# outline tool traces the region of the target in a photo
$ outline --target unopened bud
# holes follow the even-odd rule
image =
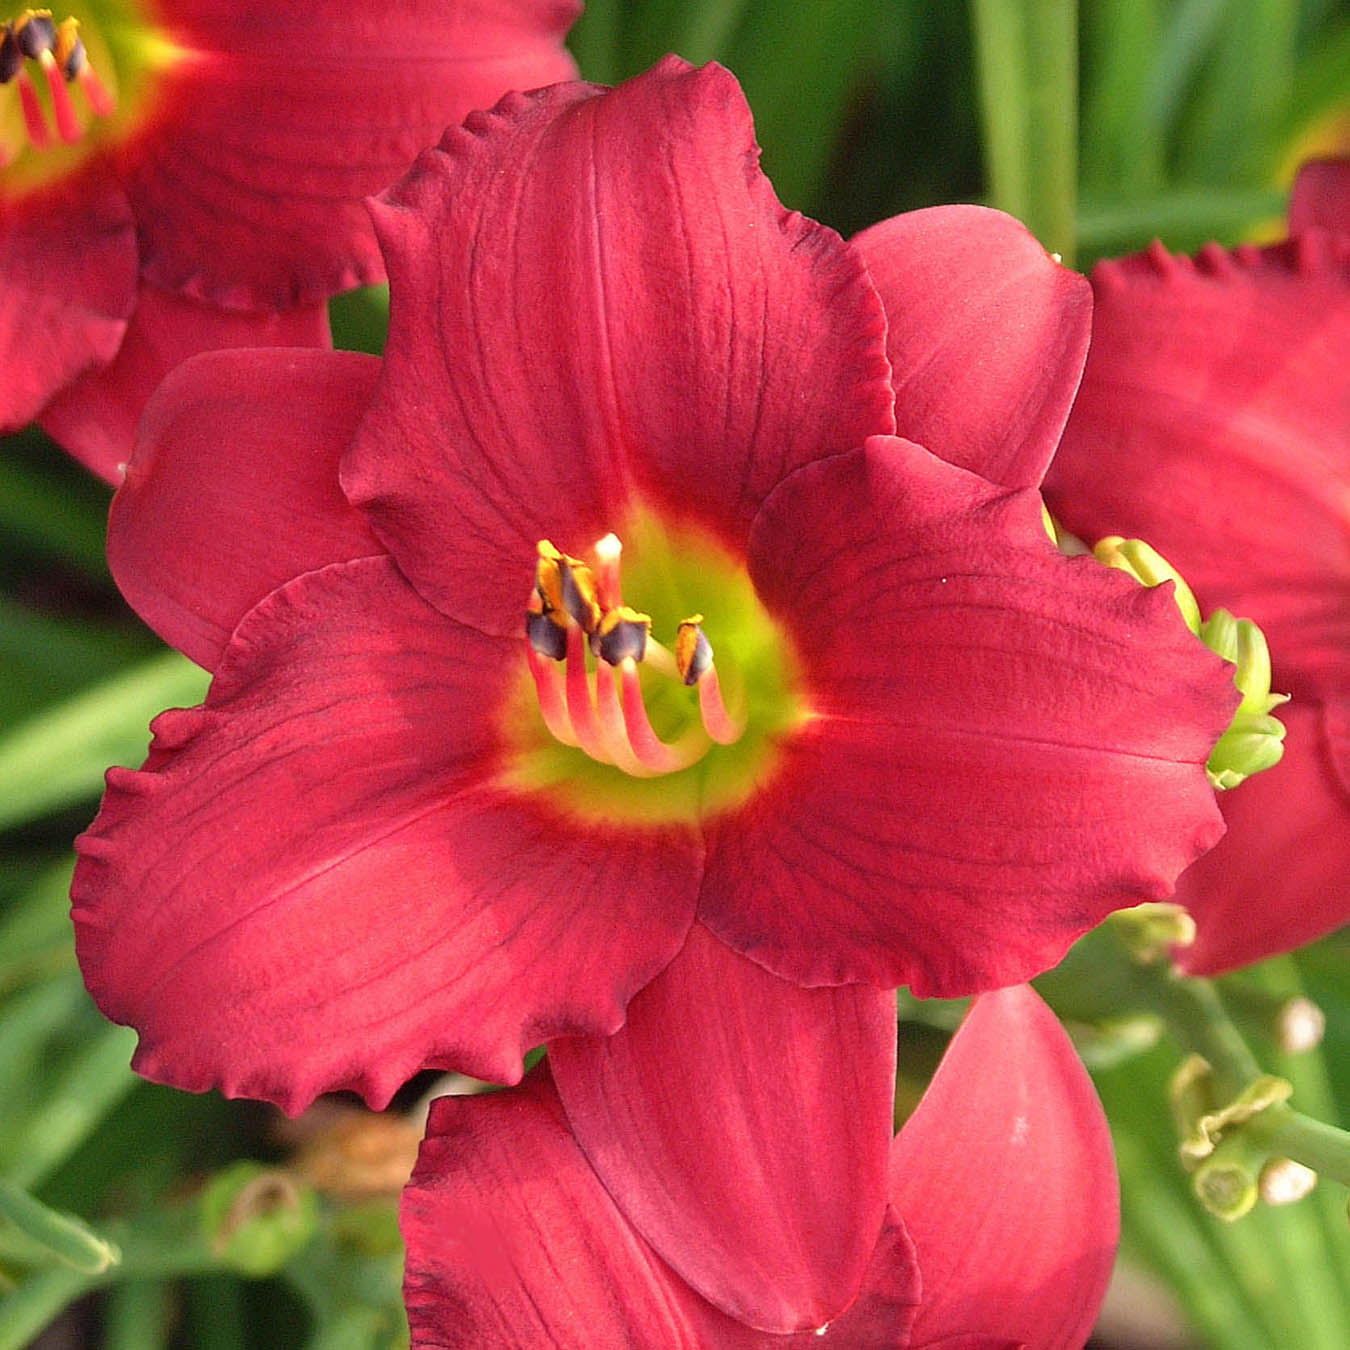
[[[1276,1206],[1294,1203],[1311,1193],[1317,1183],[1318,1175],[1313,1169],[1288,1158],[1275,1157],[1269,1159],[1261,1170],[1259,1178],[1260,1198],[1268,1205]]]
[[[1109,921],[1118,937],[1136,963],[1143,965],[1151,964],[1168,956],[1174,947],[1190,945],[1195,940],[1196,926],[1192,917],[1181,905],[1168,902],[1148,902],[1114,913]]]
[[[1109,567],[1126,572],[1145,586],[1153,587],[1170,580],[1174,586],[1173,597],[1183,618],[1193,633],[1199,633],[1201,628],[1201,615],[1195,597],[1186,581],[1160,554],[1144,541],[1113,536],[1109,536],[1098,541],[1092,551],[1099,561]]]
[[[1206,766],[1208,777],[1213,786],[1222,790],[1233,789],[1253,774],[1275,766],[1283,756],[1286,727],[1278,719],[1270,715],[1249,713],[1240,708],[1229,727],[1214,746]]]
[[[298,1186],[287,1173],[244,1160],[227,1168],[212,1179],[201,1197],[202,1223],[210,1250],[222,1263],[247,1276],[258,1277],[273,1274],[309,1242],[317,1225],[317,1200],[311,1188]]]

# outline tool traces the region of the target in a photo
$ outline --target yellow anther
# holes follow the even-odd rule
[[[84,59],[84,46],[79,34],[79,21],[72,16],[61,21],[56,27],[56,40],[53,54],[57,65],[67,79],[73,78]],[[75,57],[74,64],[71,57]]]
[[[563,555],[547,540],[541,540],[537,546],[537,558],[535,578],[535,586],[546,611],[561,611],[563,606],[562,596],[561,563]]]
[[[701,627],[704,618],[703,614],[694,614],[680,623],[674,647],[675,661],[681,678],[686,685],[694,685],[711,665],[713,658],[712,649]]]

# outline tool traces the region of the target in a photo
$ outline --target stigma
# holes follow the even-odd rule
[[[555,739],[634,776],[647,777],[679,771],[701,760],[714,744],[730,745],[741,738],[745,723],[729,714],[722,695],[711,646],[702,628],[703,616],[697,613],[679,624],[672,651],[651,636],[652,617],[625,604],[620,584],[621,542],[609,533],[592,550],[594,565],[562,553],[548,539],[538,543],[534,585],[526,611],[527,656],[544,722]],[[664,742],[650,725],[640,671],[644,668],[676,685],[696,690],[698,716],[675,741]]]
[[[81,116],[68,85],[78,85],[93,118],[108,118],[115,110],[115,101],[91,65],[76,19],[70,16],[56,23],[50,10],[25,9],[0,30],[0,98],[6,85],[18,89],[24,130],[30,148],[45,152],[60,142],[71,146],[82,140],[91,122]],[[45,83],[54,130],[48,120],[48,113],[29,68],[36,64]],[[0,168],[14,160],[19,152],[14,146],[0,142]]]

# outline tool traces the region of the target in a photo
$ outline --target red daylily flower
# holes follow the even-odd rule
[[[1017,987],[980,997],[953,1040],[925,1097],[890,1146],[886,1212],[871,1223],[876,1239],[855,1299],[821,1331],[770,1335],[695,1290],[648,1241],[628,1202],[593,1166],[594,1151],[577,1135],[572,1104],[543,1065],[519,1088],[483,1097],[439,1099],[401,1210],[408,1255],[405,1290],[415,1347],[632,1345],[767,1350],[780,1346],[955,1350],[1078,1350],[1091,1330],[1109,1278],[1119,1226],[1117,1186],[1109,1133],[1090,1081],[1057,1020],[1027,987]],[[725,1096],[738,1114],[743,1089],[735,1076],[711,1075],[697,1086],[709,1116]],[[718,1170],[739,1169],[753,1195],[757,1178],[753,1159],[730,1147],[707,1160]],[[781,1071],[788,1076],[803,1067],[791,1061]]]
[[[378,8],[341,1],[212,4],[197,0],[71,0],[76,27],[24,10],[10,23],[0,56],[0,365],[0,430],[12,430],[36,418],[92,470],[114,483],[130,451],[138,412],[164,373],[190,354],[219,347],[329,344],[325,300],[338,291],[383,280],[383,267],[362,199],[392,183],[445,127],[511,88],[546,84],[576,73],[560,39],[579,9],[578,0],[423,0]]]
[[[1070,359],[1010,416],[1012,449],[981,419],[1003,413],[972,395],[1033,349],[1065,350],[1054,323],[981,339],[1006,302],[934,304],[929,277],[897,260],[880,296],[854,247],[780,206],[756,165],[751,118],[733,78],[670,60],[614,91],[561,85],[472,116],[374,207],[393,293],[387,354],[212,352],[180,366],[152,401],[110,524],[110,558],[126,595],[155,628],[216,674],[203,707],[164,714],[142,771],[113,770],[100,817],[80,842],[73,911],[87,981],[108,1015],[141,1031],[137,1068],[155,1079],[303,1105],[318,1091],[351,1086],[380,1103],[424,1064],[515,1082],[526,1047],[561,1036],[613,1034],[631,998],[672,961],[697,919],[722,943],[803,988],[854,983],[952,995],[1025,980],[1113,908],[1161,895],[1220,828],[1203,765],[1237,698],[1227,667],[1192,638],[1167,597],[1050,545],[1035,490],[1000,486],[898,437],[887,344],[909,342],[905,410],[938,407],[924,369],[964,408],[969,441],[1024,466],[1046,458],[1079,370]],[[958,207],[950,246],[1080,321],[1082,292],[1005,217]],[[930,344],[893,335],[919,313]]]
[[[1270,643],[1275,689],[1294,696],[1277,714],[1288,728],[1283,761],[1220,797],[1229,837],[1181,878],[1179,895],[1197,919],[1198,939],[1180,958],[1193,973],[1217,973],[1303,944],[1350,920],[1350,899],[1341,880],[1350,874],[1350,534],[1345,523],[1350,477],[1350,160],[1308,165],[1295,186],[1288,241],[1270,248],[1204,249],[1193,259],[1170,256],[1159,245],[1137,257],[1101,264],[1092,277],[1097,302],[1093,341],[1081,392],[1046,485],[1052,507],[1072,531],[1090,540],[1109,533],[1145,538],[1185,576],[1205,610],[1220,606],[1260,624]]]

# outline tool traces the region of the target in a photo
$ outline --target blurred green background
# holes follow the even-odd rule
[[[176,1093],[137,1081],[126,1067],[135,1036],[104,1023],[84,994],[75,965],[65,899],[70,840],[93,815],[106,765],[139,763],[155,711],[200,700],[206,676],[159,645],[120,601],[102,558],[108,492],[35,431],[0,446],[0,1350],[30,1345],[154,1350],[158,1347],[387,1347],[405,1343],[394,1194],[417,1124],[383,1126],[343,1107],[287,1133],[270,1107]],[[670,52],[726,64],[741,77],[756,116],[766,169],[784,202],[848,233],[898,211],[953,201],[985,200],[1026,218],[1047,245],[1079,266],[1162,239],[1176,249],[1278,235],[1287,185],[1300,157],[1350,146],[1350,7],[1341,0],[1087,0],[1081,5],[1003,0],[592,0],[571,41],[584,77],[611,84]],[[1226,1226],[1198,1211],[1176,1162],[1163,1091],[1176,1049],[1096,1029],[1100,1086],[1117,1132],[1126,1214],[1121,1295],[1109,1306],[1100,1344],[1345,1350],[1350,1344],[1350,1251],[1341,1194],[1325,1185],[1310,1199]],[[1288,1062],[1256,1041],[1270,1068],[1294,1077],[1303,1109],[1330,1121],[1350,1114],[1350,999],[1344,942],[1331,941],[1238,979],[1281,998],[1303,988],[1327,1011],[1325,1046]],[[341,298],[332,306],[337,346],[380,350],[385,302],[378,289]],[[931,1066],[943,1028],[911,1008],[901,1036],[911,1083]],[[416,1082],[396,1104],[411,1110],[430,1085]]]

